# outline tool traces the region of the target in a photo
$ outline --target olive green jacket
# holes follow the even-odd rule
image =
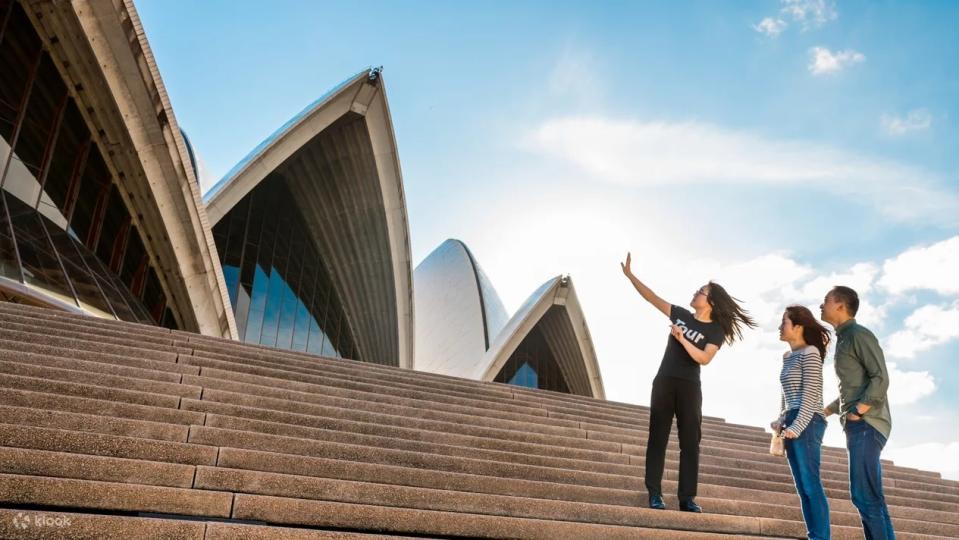
[[[870,405],[870,409],[862,416],[863,420],[876,429],[888,439],[891,429],[891,417],[888,400],[889,375],[882,350],[876,337],[872,332],[851,319],[836,328],[837,341],[834,362],[839,385],[840,396],[827,407],[831,412],[839,414],[841,422],[845,425],[847,412],[859,412],[854,408],[858,404]]]

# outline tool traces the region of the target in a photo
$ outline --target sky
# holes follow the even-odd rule
[[[761,323],[702,370],[705,414],[741,423],[764,426],[777,415],[780,359],[787,346],[776,338],[783,307],[799,303],[815,309],[833,284],[854,286],[864,300],[858,318],[881,339],[890,372],[893,431],[883,457],[959,479],[959,446],[959,369],[959,133],[958,2],[827,1],[645,2],[488,1],[479,3],[279,0],[269,3],[229,0],[141,0],[136,3],[177,118],[202,160],[201,183],[205,190],[285,121],[337,84],[369,66],[382,66],[403,172],[414,267],[447,237],[468,244],[512,314],[541,283],[558,274],[571,274],[588,321],[609,399],[645,405],[668,337],[667,321],[635,293],[618,266],[631,251],[634,273],[667,300],[683,306],[711,278],[724,285]],[[831,355],[824,365],[826,399],[837,396]],[[825,443],[844,445],[839,422],[830,422]]]

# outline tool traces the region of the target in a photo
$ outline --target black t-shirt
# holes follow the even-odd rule
[[[715,322],[706,323],[696,320],[693,314],[688,310],[672,304],[670,312],[670,321],[684,329],[685,338],[703,351],[708,343],[720,347],[725,339],[721,326]],[[700,381],[700,365],[692,359],[681,343],[670,335],[658,375],[678,378],[695,381]]]

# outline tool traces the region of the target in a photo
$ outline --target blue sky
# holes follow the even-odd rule
[[[404,177],[415,264],[449,236],[469,244],[512,312],[545,279],[561,272],[573,275],[593,334],[610,399],[644,404],[666,340],[665,322],[640,301],[619,272],[618,261],[632,249],[636,273],[669,300],[681,304],[707,279],[718,279],[751,307],[764,325],[704,370],[705,412],[739,422],[763,424],[775,406],[780,345],[774,331],[783,306],[793,302],[814,306],[833,283],[853,284],[865,298],[862,316],[885,344],[893,372],[894,431],[886,455],[959,478],[959,464],[940,464],[936,456],[959,453],[959,438],[940,427],[959,422],[959,377],[953,367],[959,351],[959,103],[959,35],[954,30],[959,3],[786,1],[736,2],[272,2],[209,1],[141,0],[137,5],[177,117],[203,161],[208,187],[277,127],[329,89],[366,66],[383,66]],[[832,425],[826,442],[841,445],[841,431]]]

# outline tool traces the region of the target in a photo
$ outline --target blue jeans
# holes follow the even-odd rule
[[[830,526],[829,507],[820,476],[821,452],[822,441],[826,428],[826,421],[820,414],[815,414],[797,439],[785,439],[785,446],[787,457],[800,500],[803,517],[807,530],[809,540],[830,540]],[[790,426],[800,410],[794,409],[788,412],[785,419],[785,425]]]
[[[847,442],[851,499],[860,514],[866,540],[893,540],[895,535],[883,493],[880,455],[887,439],[876,429],[863,420],[855,421],[846,420],[844,428]]]

